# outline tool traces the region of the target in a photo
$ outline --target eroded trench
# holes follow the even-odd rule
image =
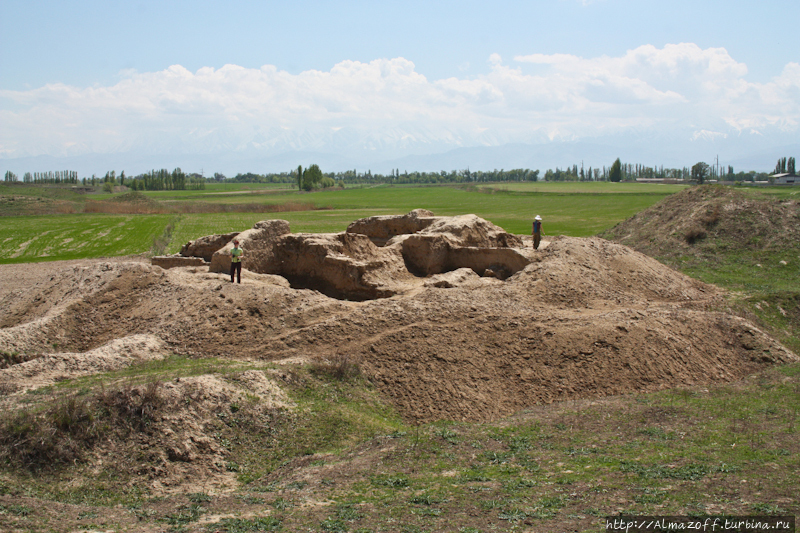
[[[381,239],[374,240],[361,234],[344,233],[335,235],[324,245],[309,245],[307,240],[287,237],[275,246],[276,264],[280,265],[275,273],[287,279],[291,287],[298,289],[311,289],[340,300],[361,301],[390,297],[402,292],[412,285],[414,279],[425,278],[467,268],[479,276],[505,280],[529,264],[530,260],[513,248],[491,247],[454,246],[443,237],[410,235],[400,241],[389,244]]]

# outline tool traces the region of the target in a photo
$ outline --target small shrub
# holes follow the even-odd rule
[[[454,431],[448,428],[442,428],[436,432],[436,435],[440,437],[449,443],[455,445],[459,443],[458,434]]]
[[[177,512],[170,515],[166,516],[164,520],[171,525],[183,525],[197,521],[206,510],[206,509],[197,504],[193,503],[192,504],[178,508]]]
[[[706,213],[700,219],[700,221],[705,228],[710,228],[717,224],[720,219],[720,210],[719,205],[715,205],[711,211]]]
[[[142,388],[138,388],[127,385],[120,389],[110,391],[103,389],[98,395],[98,403],[106,409],[108,413],[116,416],[136,430],[143,430],[154,421],[156,412],[165,407],[166,401],[160,392],[163,383],[157,380],[148,383]]]
[[[337,353],[325,359],[317,359],[312,362],[311,369],[314,373],[327,375],[341,381],[344,381],[358,377],[361,373],[360,362],[348,354]]]
[[[499,513],[498,518],[502,520],[506,520],[510,522],[515,522],[523,520],[528,517],[528,514],[519,509],[513,508]]]
[[[461,474],[459,480],[463,482],[482,482],[491,481],[491,478],[483,472],[475,469],[471,469]]]
[[[511,492],[516,492],[522,489],[530,488],[538,485],[538,482],[536,480],[526,479],[517,479],[513,480],[510,480],[504,483],[503,482],[503,487],[506,491]]]
[[[372,479],[372,483],[377,486],[381,486],[393,488],[400,488],[409,486],[409,482],[408,478],[402,475],[393,475],[388,476],[378,476]]]
[[[215,533],[219,532],[230,533],[263,532],[267,532],[276,531],[281,529],[281,520],[271,516],[267,517],[259,517],[251,519],[229,518],[225,518],[218,522],[206,525],[206,531]]]
[[[758,503],[752,505],[752,509],[755,513],[769,515],[784,514],[788,512],[784,509],[774,504]]]
[[[363,517],[356,507],[352,504],[341,504],[337,506],[336,515],[337,519],[350,522],[358,520]]]
[[[511,452],[515,454],[532,449],[533,446],[530,438],[523,436],[514,436],[507,443]]]
[[[445,502],[446,500],[439,498],[433,496],[428,494],[414,496],[410,499],[410,503],[415,504],[420,504],[429,506]]]
[[[292,502],[287,500],[283,498],[277,498],[272,504],[275,509],[280,510],[285,510],[290,508],[294,506]]]
[[[698,226],[693,226],[688,229],[684,235],[684,238],[687,243],[691,245],[702,239],[706,237],[706,231]]]
[[[205,493],[191,493],[187,495],[187,498],[190,502],[199,504],[200,503],[208,502],[212,501],[212,497]]]
[[[74,462],[81,458],[84,450],[92,445],[98,438],[101,432],[90,409],[87,399],[67,395],[57,398],[47,410],[37,413],[29,409],[25,409],[4,415],[0,421],[0,457],[20,466],[36,471],[51,468],[58,465]]]
[[[335,533],[345,533],[348,531],[348,527],[342,520],[331,518],[327,518],[320,524],[320,528],[324,531]]]
[[[491,451],[481,454],[483,460],[487,461],[491,464],[504,464],[509,462],[512,453],[504,452],[499,452]]]
[[[691,463],[680,467],[672,467],[659,465],[649,466],[645,466],[634,462],[626,461],[622,461],[620,467],[622,472],[634,473],[644,478],[661,479],[697,480],[705,476],[713,470],[704,464]]]
[[[4,369],[21,363],[25,361],[25,357],[16,352],[10,352],[0,351],[0,369]]]

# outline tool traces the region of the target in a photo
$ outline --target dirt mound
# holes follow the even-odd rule
[[[742,250],[754,250],[777,249],[786,246],[794,247],[800,238],[800,202],[795,200],[757,199],[736,188],[708,185],[686,189],[665,199],[605,232],[602,237],[624,244],[644,253],[657,257],[672,258],[688,254],[705,254],[713,256],[720,245]]]
[[[29,417],[30,391],[66,379],[103,373],[173,354],[292,365],[314,359],[355,361],[378,391],[408,420],[424,422],[442,419],[491,421],[536,404],[734,380],[772,364],[798,360],[797,356],[748,321],[723,312],[718,290],[685,276],[625,246],[598,238],[554,238],[537,251],[516,247],[479,248],[460,243],[485,244],[490,234],[423,233],[435,226],[433,222],[420,232],[395,236],[379,248],[366,234],[282,234],[271,245],[285,261],[279,275],[244,271],[241,284],[230,284],[228,276],[199,267],[165,269],[136,261],[94,261],[41,264],[20,276],[18,265],[0,266],[0,354],[0,405],[15,416]],[[113,386],[74,399],[76,406],[110,415],[104,434],[80,434],[89,441],[75,450],[91,450],[100,464],[112,457],[156,493],[191,490],[202,479],[204,492],[219,491],[237,484],[223,443],[227,424],[252,424],[253,434],[265,431],[264,420],[285,423],[293,408],[279,385],[290,371],[249,371],[178,378],[167,382]],[[410,274],[403,244],[418,238],[443,245],[446,271],[422,278]],[[341,281],[366,287],[391,286],[394,296],[357,302],[332,298],[323,293],[346,290],[329,284],[338,270]],[[53,436],[57,430],[25,421],[14,426]],[[49,450],[45,447],[20,461],[45,461]],[[18,449],[10,436],[0,442],[9,457]],[[494,254],[514,266],[515,270],[502,273]],[[458,267],[459,254],[473,254],[468,267]],[[318,291],[299,287],[311,280],[321,284]]]
[[[49,264],[42,263],[31,267],[21,266],[13,267],[7,266],[8,272],[3,284],[7,290],[0,292],[0,328],[7,328],[11,326],[44,317],[50,312],[56,313],[64,307],[103,289],[109,282],[120,276],[120,268],[127,269],[148,268],[141,259],[125,261],[122,267],[120,261],[68,261]]]
[[[527,251],[532,262],[504,281],[459,271],[426,279],[412,279],[404,295],[359,303],[340,301],[313,290],[292,288],[284,277],[245,271],[242,285],[228,283],[225,276],[194,268],[163,269],[138,263],[98,264],[81,270],[73,266],[35,285],[38,295],[52,295],[54,301],[35,305],[36,295],[12,308],[14,326],[0,330],[0,351],[11,354],[8,370],[37,358],[39,366],[92,355],[91,351],[132,335],[150,335],[162,340],[167,350],[178,354],[264,360],[303,360],[347,354],[360,360],[364,372],[407,418],[424,421],[439,419],[490,420],[536,403],[736,379],[767,364],[795,360],[796,356],[747,321],[717,311],[720,296],[714,288],[680,274],[633,250],[604,240],[559,237],[534,255]],[[390,250],[375,247],[367,237],[337,233],[352,256]],[[19,369],[20,388],[26,388],[24,371]],[[328,245],[332,236],[315,236]],[[130,353],[128,359],[152,357]]]
[[[115,339],[103,346],[81,353],[64,353],[42,354],[30,360],[21,360],[14,364],[0,370],[0,389],[8,391],[29,390],[49,385],[56,382],[83,376],[87,376],[120,369],[142,361],[164,358],[168,353],[162,341],[153,335],[134,335],[125,338]]]
[[[105,461],[114,461],[119,470],[128,472],[134,485],[148,488],[158,494],[174,492],[217,492],[231,489],[237,485],[235,470],[228,462],[229,453],[224,438],[229,424],[244,426],[264,423],[291,411],[294,405],[263,371],[250,370],[222,377],[208,374],[181,378],[166,382],[154,381],[139,385],[110,385],[96,392],[75,396],[56,396],[36,416],[27,410],[19,411],[13,429],[0,437],[0,446],[5,456],[34,471],[50,469],[58,463],[85,460],[92,454],[98,467]],[[69,405],[70,425],[60,422],[60,409]],[[99,416],[103,417],[101,426],[92,422]],[[48,397],[37,400],[46,405]]]

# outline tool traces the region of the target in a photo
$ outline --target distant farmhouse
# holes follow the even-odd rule
[[[769,176],[774,179],[774,184],[795,184],[800,183],[800,176],[794,174],[786,173],[780,173]]]

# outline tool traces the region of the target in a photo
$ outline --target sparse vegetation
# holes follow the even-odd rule
[[[313,360],[311,364],[312,371],[316,373],[328,375],[338,380],[344,381],[358,377],[361,373],[359,361],[351,355],[344,353],[337,353],[327,357]]]
[[[690,226],[686,231],[684,237],[687,243],[691,245],[706,237],[706,231],[702,228],[698,226]]]

